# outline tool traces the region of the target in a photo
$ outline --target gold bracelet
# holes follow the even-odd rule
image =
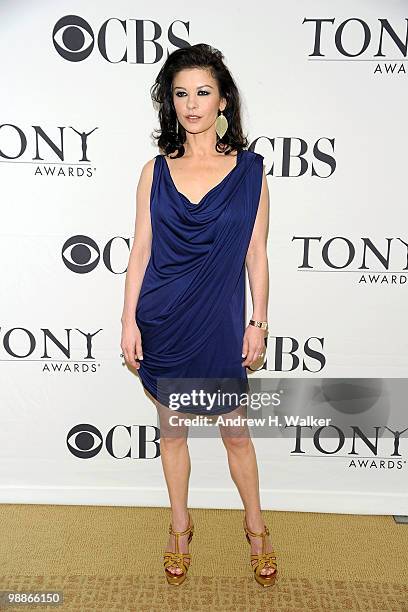
[[[267,330],[268,330],[268,325],[267,321],[258,321],[251,319],[250,320],[249,324],[262,329]]]

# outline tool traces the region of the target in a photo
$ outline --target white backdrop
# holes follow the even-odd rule
[[[407,239],[403,232],[406,210],[407,7],[405,2],[343,1],[280,2],[273,0],[224,6],[225,19],[214,19],[224,7],[211,0],[197,10],[178,1],[149,3],[122,0],[87,3],[71,0],[32,2],[20,0],[0,3],[0,48],[2,71],[0,138],[0,175],[2,214],[0,252],[2,265],[0,351],[1,369],[0,502],[169,505],[157,444],[142,441],[155,438],[156,414],[136,375],[122,365],[120,339],[125,271],[133,238],[136,187],[143,163],[157,154],[149,134],[158,124],[148,91],[167,54],[178,47],[205,41],[222,50],[243,97],[243,120],[252,148],[264,156],[270,194],[269,268],[270,286],[268,355],[264,368],[250,377],[315,379],[321,393],[321,378],[364,379],[362,396],[376,416],[364,432],[370,439],[379,424],[402,431],[408,424],[385,379],[407,378]],[[329,512],[407,514],[407,432],[401,436],[397,454],[392,455],[395,440],[382,435],[375,453],[359,440],[353,465],[349,455],[351,441],[329,455],[317,450],[311,438],[304,439],[303,454],[294,453],[294,433],[256,439],[263,508]],[[189,506],[241,507],[220,439],[190,439],[192,462]],[[247,281],[247,313],[252,313]],[[337,448],[333,439],[325,447]]]

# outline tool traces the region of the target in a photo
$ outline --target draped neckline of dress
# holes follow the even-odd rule
[[[177,194],[193,207],[195,208],[201,205],[207,198],[211,194],[217,189],[221,187],[231,176],[237,168],[240,162],[242,152],[240,149],[237,153],[235,166],[223,177],[220,182],[215,185],[200,199],[198,203],[192,202],[186,195],[179,191],[173,179],[166,159],[164,154],[161,154],[166,170],[172,186]]]

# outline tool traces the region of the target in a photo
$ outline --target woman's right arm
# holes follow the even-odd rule
[[[139,369],[141,365],[135,359],[143,359],[142,342],[141,334],[136,322],[135,313],[142,283],[151,252],[152,232],[150,214],[150,198],[153,176],[154,163],[155,159],[151,159],[143,166],[137,187],[136,196],[136,210],[134,239],[129,258],[125,282],[124,303],[121,320],[122,324],[122,331],[121,346],[126,362],[134,368]]]

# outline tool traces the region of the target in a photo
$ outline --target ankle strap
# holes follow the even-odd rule
[[[172,527],[172,523],[170,523],[169,528],[169,534],[174,535],[179,535],[177,536],[185,535],[190,532],[192,528],[191,521],[191,517],[189,513],[188,514],[188,518],[189,516],[188,522],[188,526],[186,530],[178,532],[174,531]]]
[[[178,532],[174,531],[173,532],[172,525],[170,522],[169,529],[169,533],[173,535],[180,535],[178,536],[184,535],[190,532],[191,530],[191,526],[189,526],[186,530]]]
[[[264,531],[260,533],[253,532],[247,527],[246,522],[244,526],[246,532],[250,535],[254,537],[261,537],[264,535],[270,535],[268,527],[265,524],[264,527]]]

